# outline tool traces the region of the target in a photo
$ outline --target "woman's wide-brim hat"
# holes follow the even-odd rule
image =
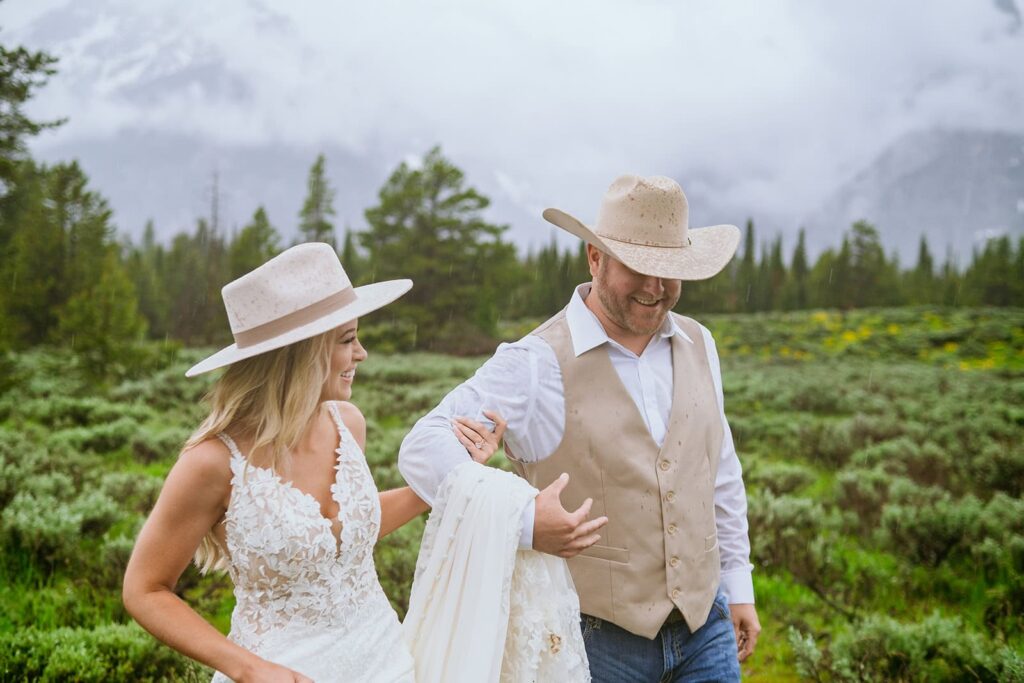
[[[211,355],[188,370],[186,376],[191,377],[324,333],[393,302],[413,286],[409,279],[386,281],[354,288],[332,246],[324,243],[306,243],[292,247],[250,272],[224,286],[222,296],[235,343]]]
[[[559,209],[547,208],[542,216],[551,223],[581,238],[641,274],[675,280],[700,280],[710,278],[722,270],[735,254],[740,240],[740,230],[731,224],[691,229],[688,225],[688,203],[681,187],[672,179],[661,176],[642,177],[624,174],[613,182],[602,200],[596,224],[591,228],[573,216]]]

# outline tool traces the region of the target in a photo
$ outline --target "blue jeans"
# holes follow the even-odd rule
[[[719,591],[705,625],[692,633],[684,621],[664,625],[653,640],[635,635],[607,621],[587,615],[581,615],[581,626],[590,666],[593,683],[732,682],[741,680],[737,654],[737,645],[729,611],[724,595]]]

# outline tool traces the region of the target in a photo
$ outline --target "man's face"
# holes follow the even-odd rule
[[[678,301],[681,291],[681,281],[643,275],[632,270],[616,259],[588,245],[588,253],[593,281],[593,289],[607,317],[624,332],[636,335],[653,335],[660,328],[669,312]]]

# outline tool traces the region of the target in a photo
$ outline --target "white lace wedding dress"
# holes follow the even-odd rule
[[[372,558],[381,518],[378,493],[361,450],[341,418],[336,404],[327,404],[338,427],[340,438],[332,496],[339,506],[340,544],[333,534],[331,522],[322,516],[317,501],[267,469],[249,465],[229,436],[219,435],[231,451],[232,491],[226,517],[226,541],[230,555],[229,572],[235,587],[236,606],[232,615],[230,640],[268,660],[292,668],[320,683],[338,682],[409,683],[414,682],[413,662],[396,615],[380,585]],[[212,681],[230,680],[218,671]]]

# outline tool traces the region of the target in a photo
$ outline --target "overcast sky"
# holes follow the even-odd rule
[[[949,126],[1024,132],[1024,39],[1016,0],[799,2],[536,1],[494,2],[259,2],[255,0],[4,0],[0,5],[0,40],[48,50],[60,58],[60,72],[39,95],[31,111],[40,118],[69,116],[68,124],[34,143],[39,154],[80,139],[116,143],[126,130],[180,133],[228,146],[332,146],[389,168],[437,143],[498,200],[536,216],[544,206],[557,205],[590,220],[608,183],[621,172],[670,175],[719,206],[738,207],[782,221],[805,214],[900,135],[915,130]],[[695,206],[692,212],[707,222],[740,221],[744,216],[710,216]]]

